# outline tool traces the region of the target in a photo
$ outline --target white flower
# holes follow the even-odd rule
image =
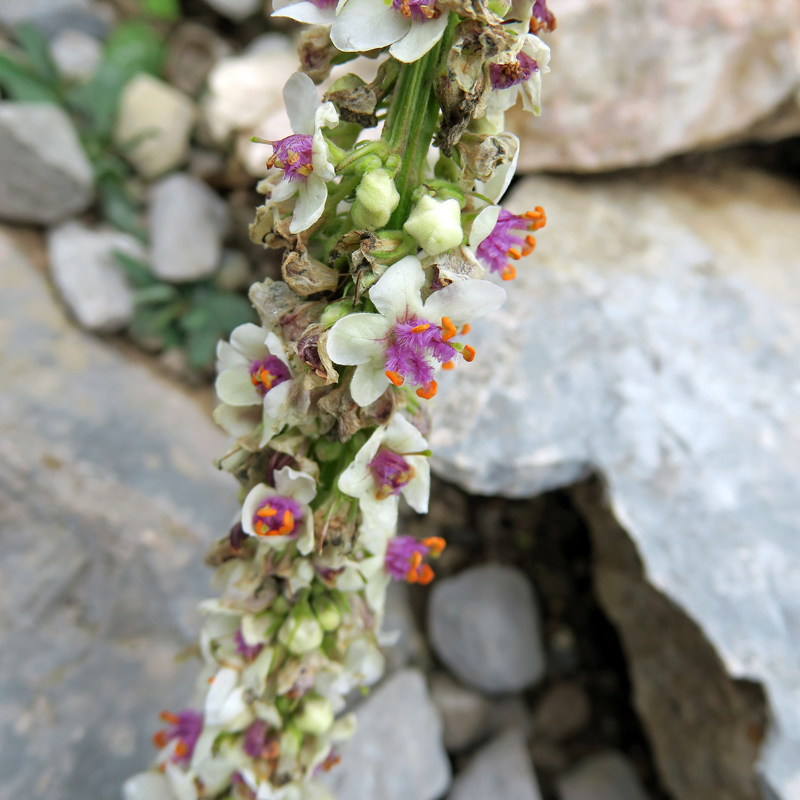
[[[486,113],[490,115],[505,111],[516,104],[519,94],[522,93],[524,109],[537,115],[541,112],[541,76],[549,71],[550,48],[540,39],[531,33],[519,38],[519,42],[515,49],[501,54],[489,65],[489,72],[492,88],[487,105]]]
[[[440,40],[447,25],[448,10],[437,8],[436,0],[392,0],[388,3],[381,0],[345,0],[340,5],[338,15],[331,28],[331,40],[337,49],[347,52],[365,52],[390,46],[389,53],[399,61],[410,63],[418,60]]]
[[[338,114],[332,102],[326,102],[320,105],[316,88],[312,80],[304,73],[296,73],[289,78],[284,89],[284,100],[294,134],[278,141],[268,142],[273,148],[273,152],[267,163],[268,167],[276,166],[284,171],[284,180],[273,190],[271,198],[274,202],[279,202],[297,194],[298,198],[294,210],[289,232],[299,233],[308,229],[322,216],[327,198],[327,185],[335,176],[335,170],[329,159],[330,153],[322,131],[323,127],[334,128],[338,123]]]
[[[314,531],[313,514],[308,505],[316,494],[316,484],[311,475],[285,467],[274,472],[275,488],[262,483],[253,487],[246,497],[242,511],[242,528],[246,534],[258,537],[276,547],[281,547],[296,538],[299,552],[303,555],[310,553],[314,545]]]
[[[217,363],[218,375],[215,386],[217,394],[222,403],[214,412],[214,419],[230,434],[238,438],[249,435],[259,422],[263,425],[260,446],[264,446],[284,426],[289,409],[289,396],[292,385],[292,377],[283,346],[276,334],[252,323],[247,323],[237,327],[231,334],[230,342],[220,341],[217,350]]]
[[[510,162],[500,165],[495,171],[493,176],[486,182],[476,181],[475,191],[487,197],[495,203],[496,203],[503,197],[509,186],[515,174],[518,162],[520,147],[519,138],[512,134],[516,143],[516,147],[513,158]]]
[[[233,730],[242,730],[251,722],[252,715],[244,699],[245,689],[239,682],[239,672],[233,668],[223,667],[216,674],[210,684],[205,703],[205,723],[211,727],[227,727]]]
[[[151,771],[138,774],[127,780],[123,787],[123,800],[197,800],[197,790],[193,777],[173,764],[167,763],[164,773]]]
[[[428,195],[423,195],[409,216],[404,226],[405,230],[412,235],[429,256],[435,256],[460,244],[463,237],[461,222],[461,208],[459,202],[453,198],[440,201]]]
[[[336,18],[337,0],[273,0],[272,5],[273,9],[272,16],[290,18],[298,22],[318,25],[331,24]]]
[[[487,281],[473,280],[459,281],[431,294],[423,304],[420,293],[426,277],[416,256],[407,256],[389,268],[369,290],[369,296],[379,313],[355,313],[342,318],[330,330],[327,343],[328,354],[336,364],[357,365],[350,387],[352,397],[359,406],[366,406],[378,399],[391,381],[397,386],[408,380],[411,385],[418,386],[417,394],[427,398],[436,393],[432,361],[449,362],[458,352],[449,342],[457,328],[500,307],[505,299],[505,290]]]
[[[427,442],[420,432],[407,420],[399,414],[395,414],[388,426],[378,427],[339,478],[338,487],[343,493],[358,499],[366,527],[386,531],[392,531],[397,523],[399,498],[401,494],[417,513],[427,513],[430,488],[430,469],[428,457],[421,454],[428,450]]]

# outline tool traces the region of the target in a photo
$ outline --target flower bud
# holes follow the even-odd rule
[[[312,606],[317,619],[324,631],[332,631],[337,629],[341,621],[341,614],[337,605],[330,596],[321,596],[316,598],[312,602]]]
[[[386,225],[392,213],[397,206],[400,198],[392,177],[385,169],[375,169],[364,175],[356,191],[356,201],[353,205],[352,216],[356,228],[375,230]]]
[[[327,305],[320,318],[319,322],[326,328],[330,327],[341,318],[345,316],[353,310],[353,298],[346,298]]]
[[[302,610],[298,609],[286,619],[279,632],[278,639],[292,654],[301,655],[319,647],[323,639],[323,630],[319,622],[309,613],[307,607]]]
[[[461,244],[463,237],[463,232],[461,224],[461,209],[458,201],[452,198],[444,201],[439,201],[425,194],[412,211],[404,226],[405,230],[414,237],[420,246],[432,257]]]
[[[294,719],[294,724],[301,732],[314,735],[320,735],[326,732],[333,725],[334,715],[330,702],[322,697],[309,697],[304,702],[299,712]]]

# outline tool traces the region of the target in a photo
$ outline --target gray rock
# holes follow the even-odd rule
[[[588,727],[591,717],[591,707],[589,699],[585,691],[578,682],[564,681],[549,688],[536,707],[533,719],[533,728],[536,733],[554,741],[562,741],[580,733]]]
[[[431,697],[441,716],[444,730],[444,745],[449,752],[457,752],[470,746],[483,737],[487,730],[492,709],[492,703],[478,692],[462,687],[445,674],[436,674],[430,677],[430,687]]]
[[[729,0],[671,0],[667,3],[643,3],[638,0],[573,0],[568,3],[550,3],[559,20],[556,32],[542,36],[552,47],[552,72],[543,77],[543,114],[537,119],[518,108],[509,114],[509,123],[524,141],[519,168],[587,172],[654,163],[674,154],[763,135],[760,129],[767,121],[786,135],[800,133],[800,115],[797,111],[800,88],[800,64],[795,43],[800,27],[800,6],[792,0],[778,0],[773,3],[733,3]],[[691,79],[682,67],[691,63]]]
[[[50,231],[48,238],[48,249],[51,277],[61,297],[83,327],[102,332],[120,331],[131,321],[134,311],[134,293],[127,281],[123,270],[114,257],[115,250],[137,258],[144,258],[144,249],[138,241],[127,234],[107,229],[93,230],[78,222],[68,222]]]
[[[487,692],[504,692],[520,690],[536,683],[545,673],[545,657],[540,628],[538,607],[529,581],[523,573],[512,567],[490,564],[469,569],[455,576],[436,582],[430,597],[428,625],[431,644],[445,665],[463,682]]]
[[[240,22],[252,15],[262,6],[262,0],[205,0],[206,4],[222,15],[236,22]]]
[[[0,5],[0,23],[11,26],[68,11],[83,11],[90,6],[89,0],[4,0]]]
[[[222,199],[200,180],[185,174],[177,174],[165,178],[154,186],[151,197],[150,212],[150,235],[153,271],[161,278],[175,282],[191,281],[210,276],[219,267],[222,251],[222,242],[228,220],[226,207]]]
[[[3,165],[0,175],[0,219],[16,222],[50,224],[85,210],[91,203],[94,196],[92,168],[80,144],[71,121],[61,108],[48,104],[0,101],[0,161]]]
[[[387,671],[394,671],[403,667],[412,666],[424,669],[427,665],[429,657],[425,641],[417,626],[410,602],[408,587],[407,583],[393,581],[389,586],[387,592],[384,621],[381,631],[396,638],[393,643],[383,647]]]
[[[92,76],[102,57],[102,44],[98,39],[83,31],[70,28],[59,32],[50,44],[51,55],[62,78],[72,81],[86,82]]]
[[[463,772],[456,777],[447,800],[487,800],[494,798],[505,800],[540,800],[541,795],[531,762],[524,734],[519,729],[512,729],[482,748],[474,757]]]
[[[195,639],[200,622],[194,605],[210,592],[202,555],[213,537],[225,531],[235,509],[235,484],[214,469],[210,460],[224,450],[225,438],[183,391],[78,329],[65,319],[42,276],[7,237],[0,233],[0,308],[3,348],[0,371],[0,565],[4,581],[0,600],[0,772],[0,800],[118,800],[122,781],[149,763],[160,709],[177,709],[187,702],[199,667],[194,660],[179,662],[176,657]]]
[[[531,264],[521,263],[505,309],[478,322],[469,337],[479,356],[441,382],[430,441],[440,475],[478,493],[524,497],[600,474],[606,488],[606,506],[590,515],[600,600],[619,630],[629,659],[636,706],[649,734],[660,775],[674,796],[691,800],[711,797],[758,798],[759,771],[779,797],[796,799],[800,780],[800,643],[794,620],[800,603],[800,498],[796,489],[800,475],[800,371],[796,356],[800,343],[800,201],[796,186],[761,174],[735,169],[706,174],[661,173],[589,183],[555,179],[527,180],[507,203],[516,212],[542,203],[550,213]],[[766,690],[772,723],[763,753],[764,713],[758,687],[748,681],[759,681]]]
[[[353,800],[434,800],[444,794],[450,785],[451,775],[449,762],[441,742],[442,728],[438,713],[430,698],[422,672],[408,669],[392,675],[358,706],[358,725],[356,733],[343,752],[341,763],[324,777],[324,782],[337,797]]]
[[[559,778],[557,782],[558,793],[561,800],[647,800],[647,796],[632,766],[620,753],[609,752],[589,757]]]

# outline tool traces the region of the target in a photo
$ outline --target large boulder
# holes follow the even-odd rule
[[[517,212],[542,204],[551,219],[530,262],[521,264],[504,308],[476,324],[470,337],[478,358],[441,378],[431,445],[439,474],[476,493],[525,497],[600,474],[606,488],[604,503],[578,498],[589,517],[594,537],[598,597],[619,630],[629,660],[636,705],[649,732],[661,778],[677,800],[714,797],[747,800],[759,798],[758,773],[784,800],[797,799],[800,782],[800,640],[796,619],[800,600],[800,400],[800,313],[800,194],[796,186],[763,174],[731,168],[707,174],[659,173],[592,182],[550,178],[527,179],[507,202]],[[771,722],[765,747],[763,699],[758,684],[766,690]]]
[[[179,389],[68,323],[43,278],[8,237],[0,233],[0,542],[0,697],[0,800],[118,800],[122,780],[145,767],[155,753],[150,742],[161,709],[178,709],[190,699],[199,663],[178,658],[194,640],[200,625],[195,603],[211,593],[202,557],[213,537],[225,531],[235,510],[235,482],[213,469],[212,460],[227,444],[201,407]]]
[[[557,31],[543,36],[552,47],[552,72],[543,78],[543,115],[537,119],[519,109],[510,115],[511,126],[524,140],[520,168],[578,172],[591,172],[656,162],[671,155],[736,139],[800,134],[800,5],[794,0],[768,0],[764,2],[734,2],[730,0],[576,0],[550,3],[558,18]]]

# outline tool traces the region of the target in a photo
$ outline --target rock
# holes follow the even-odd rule
[[[61,108],[48,104],[0,101],[0,161],[3,165],[0,175],[0,218],[16,222],[50,224],[85,210],[92,202],[94,195],[92,168],[81,146],[71,121]]]
[[[358,726],[355,735],[343,751],[341,763],[324,777],[325,783],[335,796],[349,800],[436,800],[449,788],[451,776],[450,766],[441,743],[442,726],[438,713],[428,694],[423,673],[410,669],[397,672],[384,681],[358,708]]]
[[[714,797],[757,800],[762,777],[778,797],[795,799],[800,781],[800,643],[791,624],[800,603],[799,563],[800,481],[800,370],[795,355],[800,347],[800,195],[795,184],[720,163],[710,172],[658,172],[591,182],[549,178],[525,180],[506,204],[515,211],[544,204],[550,217],[531,263],[521,263],[504,309],[474,324],[469,339],[479,356],[440,382],[430,443],[439,475],[477,493],[526,497],[599,474],[607,491],[605,501],[587,509],[593,540],[598,598],[620,635],[628,660],[635,704],[649,737],[660,776],[673,796],[686,800]],[[763,751],[765,710],[772,721]],[[757,682],[762,683],[769,702],[766,711]]]
[[[67,29],[60,32],[50,43],[50,48],[52,57],[62,78],[71,81],[84,82],[89,80],[100,62],[102,55],[102,44],[98,39],[85,32],[74,29]]]
[[[105,332],[119,331],[129,324],[134,315],[134,293],[126,279],[124,271],[114,256],[115,250],[140,259],[145,257],[144,250],[138,241],[129,235],[108,229],[93,230],[78,222],[68,222],[50,231],[48,241],[51,277],[62,298],[82,326],[90,330]]]
[[[647,800],[647,797],[632,766],[620,753],[609,752],[589,757],[563,775],[557,782],[560,800]]]
[[[542,36],[552,47],[552,72],[543,77],[543,114],[537,119],[519,109],[509,116],[511,126],[526,143],[521,152],[520,169],[592,172],[657,162],[674,154],[750,138],[751,130],[767,118],[786,116],[795,118],[794,134],[800,133],[800,119],[792,110],[800,85],[800,66],[796,42],[800,27],[800,6],[793,0],[777,0],[771,3],[733,3],[728,0],[680,0],[644,4],[637,0],[574,0],[568,3],[550,3],[558,17],[557,31]]]
[[[124,152],[127,159],[143,177],[150,179],[177,167],[186,161],[189,153],[189,138],[197,115],[193,100],[185,93],[146,73],[140,73],[130,80],[122,92],[114,136],[115,142]]]
[[[227,225],[227,211],[224,201],[203,182],[187,174],[177,174],[165,178],[154,186],[151,196],[149,229],[152,253],[152,265],[154,273],[165,280],[176,282],[197,280],[212,275],[218,267],[222,252],[222,241]]]
[[[460,680],[481,690],[494,693],[520,690],[536,683],[545,673],[545,658],[541,636],[538,607],[528,578],[516,568],[492,564],[467,569],[457,575],[436,582],[430,597],[428,623],[431,644],[442,661]]]
[[[256,13],[262,5],[262,0],[205,0],[206,4],[222,15],[236,22],[241,22],[246,18]]]
[[[572,681],[564,681],[549,688],[534,710],[533,727],[536,733],[554,741],[562,741],[580,733],[588,727],[591,717],[591,705],[587,694],[579,683]]]
[[[225,530],[236,508],[236,482],[214,470],[210,460],[224,451],[226,439],[184,391],[67,322],[43,277],[4,233],[0,233],[0,313],[4,346],[0,369],[0,569],[2,576],[0,646],[0,775],[0,800],[118,800],[122,780],[146,766],[154,754],[150,741],[162,709],[175,709],[187,702],[199,668],[197,661],[177,658],[196,638],[200,623],[195,604],[210,593],[202,557],[211,539]]]
[[[169,38],[165,69],[166,78],[179,89],[194,96],[203,86],[210,70],[217,61],[232,54],[232,47],[209,28],[193,22],[184,22],[178,26]]]
[[[463,772],[456,777],[447,800],[488,800],[494,798],[505,800],[540,800],[541,796],[533,770],[524,734],[516,729],[512,729],[482,748],[475,756]]]
[[[392,637],[393,643],[383,647],[388,671],[394,671],[406,666],[425,667],[429,659],[428,653],[424,638],[419,630],[411,607],[407,583],[393,581],[388,587],[382,631],[388,636]]]
[[[462,687],[445,674],[436,674],[430,677],[430,687],[431,697],[441,716],[444,730],[444,745],[449,752],[457,752],[470,746],[479,740],[486,732],[493,704],[477,692]]]
[[[0,5],[0,23],[10,26],[17,25],[62,12],[67,11],[87,9],[90,5],[89,0],[4,0]]]

